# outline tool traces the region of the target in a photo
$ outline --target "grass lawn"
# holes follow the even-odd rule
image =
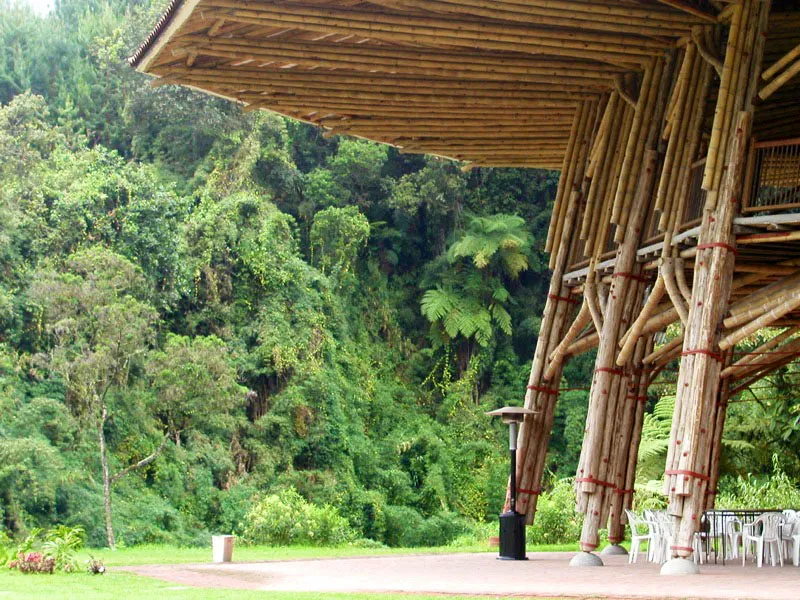
[[[23,574],[0,567],[0,600],[22,599],[111,600],[142,598],[164,600],[176,599],[205,600],[225,599],[234,597],[238,600],[441,600],[441,596],[385,594],[338,594],[261,592],[246,590],[197,589],[114,570],[114,566],[129,566],[149,564],[173,564],[209,562],[211,557],[210,548],[182,548],[161,545],[122,548],[113,552],[106,550],[84,551],[79,558],[81,568],[90,554],[96,558],[102,558],[109,571],[101,576],[93,576],[81,571],[71,574],[39,575]],[[477,552],[493,551],[487,545],[476,545],[465,547],[447,547],[407,549],[321,548],[293,547],[282,548],[258,546],[235,548],[234,557],[237,562],[383,555],[392,554]],[[576,544],[556,546],[529,546],[527,551],[576,551]],[[473,600],[490,600],[481,596]],[[493,596],[491,600],[502,600]]]

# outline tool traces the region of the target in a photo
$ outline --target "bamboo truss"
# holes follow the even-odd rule
[[[674,419],[666,464],[665,493],[679,526],[671,551],[675,557],[689,557],[700,513],[713,505],[719,473],[721,434],[729,398],[800,356],[800,218],[793,214],[800,206],[800,77],[800,12],[792,2],[756,0],[709,4],[722,8],[716,13],[695,1],[632,2],[628,0],[352,0],[174,0],[161,22],[131,59],[132,65],[156,77],[154,85],[181,84],[240,102],[247,110],[269,109],[315,125],[329,135],[353,135],[393,145],[403,152],[426,153],[462,160],[466,166],[548,167],[561,171],[545,245],[552,274],[525,395],[525,406],[537,410],[520,427],[516,509],[534,519],[564,365],[573,356],[596,348],[585,433],[575,490],[578,509],[584,516],[580,548],[591,552],[598,544],[598,530],[607,526],[612,543],[624,538],[624,509],[632,507],[637,455],[648,390],[658,373],[680,360]],[[736,349],[771,327],[780,330],[738,361]],[[759,206],[758,190],[780,199]],[[654,340],[669,328],[676,335],[661,345]]]

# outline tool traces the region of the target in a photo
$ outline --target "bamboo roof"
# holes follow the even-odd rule
[[[716,22],[717,17],[690,0],[371,0],[173,0],[160,22],[129,60],[138,70],[162,78],[158,83],[177,83],[241,102],[248,107],[267,109],[325,127],[335,133],[345,133],[395,145],[407,152],[426,152],[489,166],[561,167],[577,105],[613,90],[636,88],[635,75],[656,56],[690,38],[692,27]]]

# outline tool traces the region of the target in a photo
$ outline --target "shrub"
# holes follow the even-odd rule
[[[741,475],[735,478],[724,478],[720,484],[721,491],[716,500],[716,506],[720,508],[777,509],[792,508],[800,506],[800,488],[783,470],[779,463],[776,454],[773,458],[773,473],[769,478],[742,477]]]
[[[333,506],[317,506],[307,502],[296,490],[289,488],[276,495],[268,495],[254,505],[247,515],[246,520],[239,528],[243,533],[244,540],[250,543],[285,546],[291,545],[336,546],[344,544],[355,539],[355,532]]]
[[[426,519],[419,512],[412,508],[403,506],[387,506],[385,511],[386,525],[385,542],[388,546],[399,547],[420,547],[443,546],[450,543],[469,529],[466,521],[456,513],[445,512],[434,515]]]
[[[84,530],[79,527],[70,527],[61,525],[53,528],[45,533],[42,529],[35,529],[19,544],[14,553],[15,559],[8,562],[8,567],[27,573],[52,573],[56,570],[64,572],[73,572],[76,567],[75,553],[83,546],[84,538]]]
[[[529,529],[528,538],[531,544],[551,544],[570,543],[579,539],[582,525],[581,515],[575,511],[575,498],[572,478],[564,478],[556,481],[552,489],[541,494],[538,501],[536,515],[533,525]]]
[[[9,568],[13,569],[17,569],[21,572],[26,573],[40,573],[53,574],[55,567],[55,558],[45,556],[39,552],[27,552],[29,553],[19,554],[17,558],[9,562]]]

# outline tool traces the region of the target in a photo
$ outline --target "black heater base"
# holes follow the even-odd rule
[[[499,542],[499,560],[527,560],[526,553],[525,526],[525,515],[510,511],[499,515],[500,531]]]

